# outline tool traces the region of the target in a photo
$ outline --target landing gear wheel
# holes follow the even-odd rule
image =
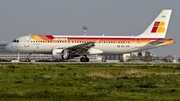
[[[89,58],[86,57],[86,62],[89,62]]]
[[[28,57],[25,61],[26,62],[30,62],[31,61]]]
[[[82,62],[89,62],[89,58],[85,57],[81,57],[80,60]]]
[[[27,56],[27,57],[25,61],[26,62],[31,62],[32,59],[33,61],[32,54],[30,52]]]
[[[81,57],[80,60],[82,62],[86,62],[86,58],[85,57]]]

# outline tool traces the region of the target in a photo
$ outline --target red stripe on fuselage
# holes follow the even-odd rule
[[[77,37],[69,36],[58,36],[54,37],[53,35],[46,35],[42,36],[44,35],[39,35],[39,37],[43,39],[48,41],[49,40],[53,40],[55,38],[67,38],[67,40],[71,40],[86,41],[94,41],[98,40],[105,41],[133,41],[137,39],[141,39],[141,41],[144,40],[144,41],[153,40],[159,40],[164,38],[127,38],[129,37],[125,38],[121,38],[113,37],[115,38],[111,37],[104,37],[106,38],[102,37],[97,37],[99,36],[96,37],[84,36],[85,37],[81,36]]]
[[[49,39],[53,39],[52,40],[55,38],[51,35],[47,35],[45,36]]]

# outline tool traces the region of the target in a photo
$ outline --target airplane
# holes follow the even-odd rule
[[[142,34],[135,36],[103,36],[105,35],[99,36],[87,36],[80,35],[82,36],[66,35],[33,35],[31,34],[26,36],[22,36],[15,39],[4,47],[8,50],[19,53],[36,54],[52,54],[53,59],[61,59],[65,60],[72,59],[75,57],[80,57],[80,61],[83,62],[89,62],[89,58],[86,56],[97,54],[121,54],[141,51],[155,48],[175,43],[175,40],[171,38],[165,38],[170,18],[172,10],[162,10],[161,12],[149,26]]]

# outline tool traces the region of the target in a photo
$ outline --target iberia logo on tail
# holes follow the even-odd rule
[[[162,33],[166,30],[164,26],[165,26],[165,22],[155,22],[153,27],[151,31],[151,33]]]

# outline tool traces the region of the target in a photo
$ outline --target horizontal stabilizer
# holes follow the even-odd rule
[[[163,43],[169,40],[170,39],[162,39],[160,40],[153,40],[149,43],[152,44],[154,45]]]

